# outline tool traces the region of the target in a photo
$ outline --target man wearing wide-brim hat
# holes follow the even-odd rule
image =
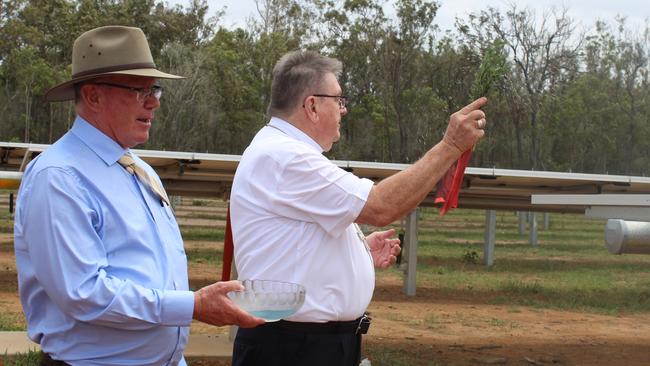
[[[236,281],[216,283],[193,292],[188,289],[187,262],[178,226],[159,178],[151,167],[131,152],[131,148],[148,140],[150,128],[163,91],[156,79],[179,79],[183,77],[157,71],[144,33],[138,28],[119,26],[105,26],[85,32],[74,42],[72,60],[72,78],[48,90],[44,96],[50,101],[74,100],[77,116],[72,128],[59,140],[29,164],[22,179],[15,216],[15,247],[20,297],[27,321],[29,337],[41,346],[43,353],[40,365],[184,365],[183,351],[187,342],[188,328],[193,319],[216,325],[237,324],[245,328],[264,323],[235,306],[226,295],[227,291],[243,289]]]

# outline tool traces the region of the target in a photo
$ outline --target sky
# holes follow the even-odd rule
[[[643,28],[644,24],[650,17],[650,1],[643,0],[516,0],[518,8],[528,7],[541,17],[543,13],[554,7],[558,9],[567,8],[570,16],[586,30],[592,30],[597,19],[604,20],[612,23],[617,15],[626,17],[629,25],[639,29]],[[442,30],[453,29],[455,17],[466,18],[469,13],[485,10],[489,6],[504,10],[508,8],[513,0],[439,0],[440,7],[434,21]],[[225,10],[225,14],[220,23],[227,28],[244,27],[246,23],[246,19],[257,14],[254,0],[208,0],[209,9],[212,16],[219,8]],[[180,4],[186,6],[190,0],[167,0],[171,4]],[[390,15],[392,6],[388,5],[385,9],[386,13]]]

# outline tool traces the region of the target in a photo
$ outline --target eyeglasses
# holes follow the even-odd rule
[[[102,82],[92,83],[98,85],[102,85],[120,88],[132,91],[137,93],[137,99],[139,102],[143,102],[153,95],[159,101],[162,95],[163,89],[160,85],[155,85],[149,88],[139,88],[133,87],[117,84]]]
[[[347,97],[345,96],[318,94],[313,94],[313,96],[318,97],[337,98],[337,101],[339,105],[339,108],[342,109],[346,108],[347,102]]]

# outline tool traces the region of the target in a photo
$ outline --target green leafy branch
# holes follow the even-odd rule
[[[482,61],[480,65],[476,76],[470,90],[470,102],[480,97],[488,95],[493,85],[503,79],[506,71],[506,59],[503,50],[505,43],[502,39],[496,39],[486,50]]]

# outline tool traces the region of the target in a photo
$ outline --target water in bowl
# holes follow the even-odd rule
[[[296,311],[292,308],[284,310],[251,310],[250,313],[255,316],[262,318],[269,322],[277,321],[293,314]]]
[[[278,281],[253,279],[240,281],[245,289],[242,291],[230,291],[227,295],[230,299],[243,309],[253,315],[264,319],[269,322],[276,321],[294,314],[304,303],[306,289],[301,285],[293,283]]]

